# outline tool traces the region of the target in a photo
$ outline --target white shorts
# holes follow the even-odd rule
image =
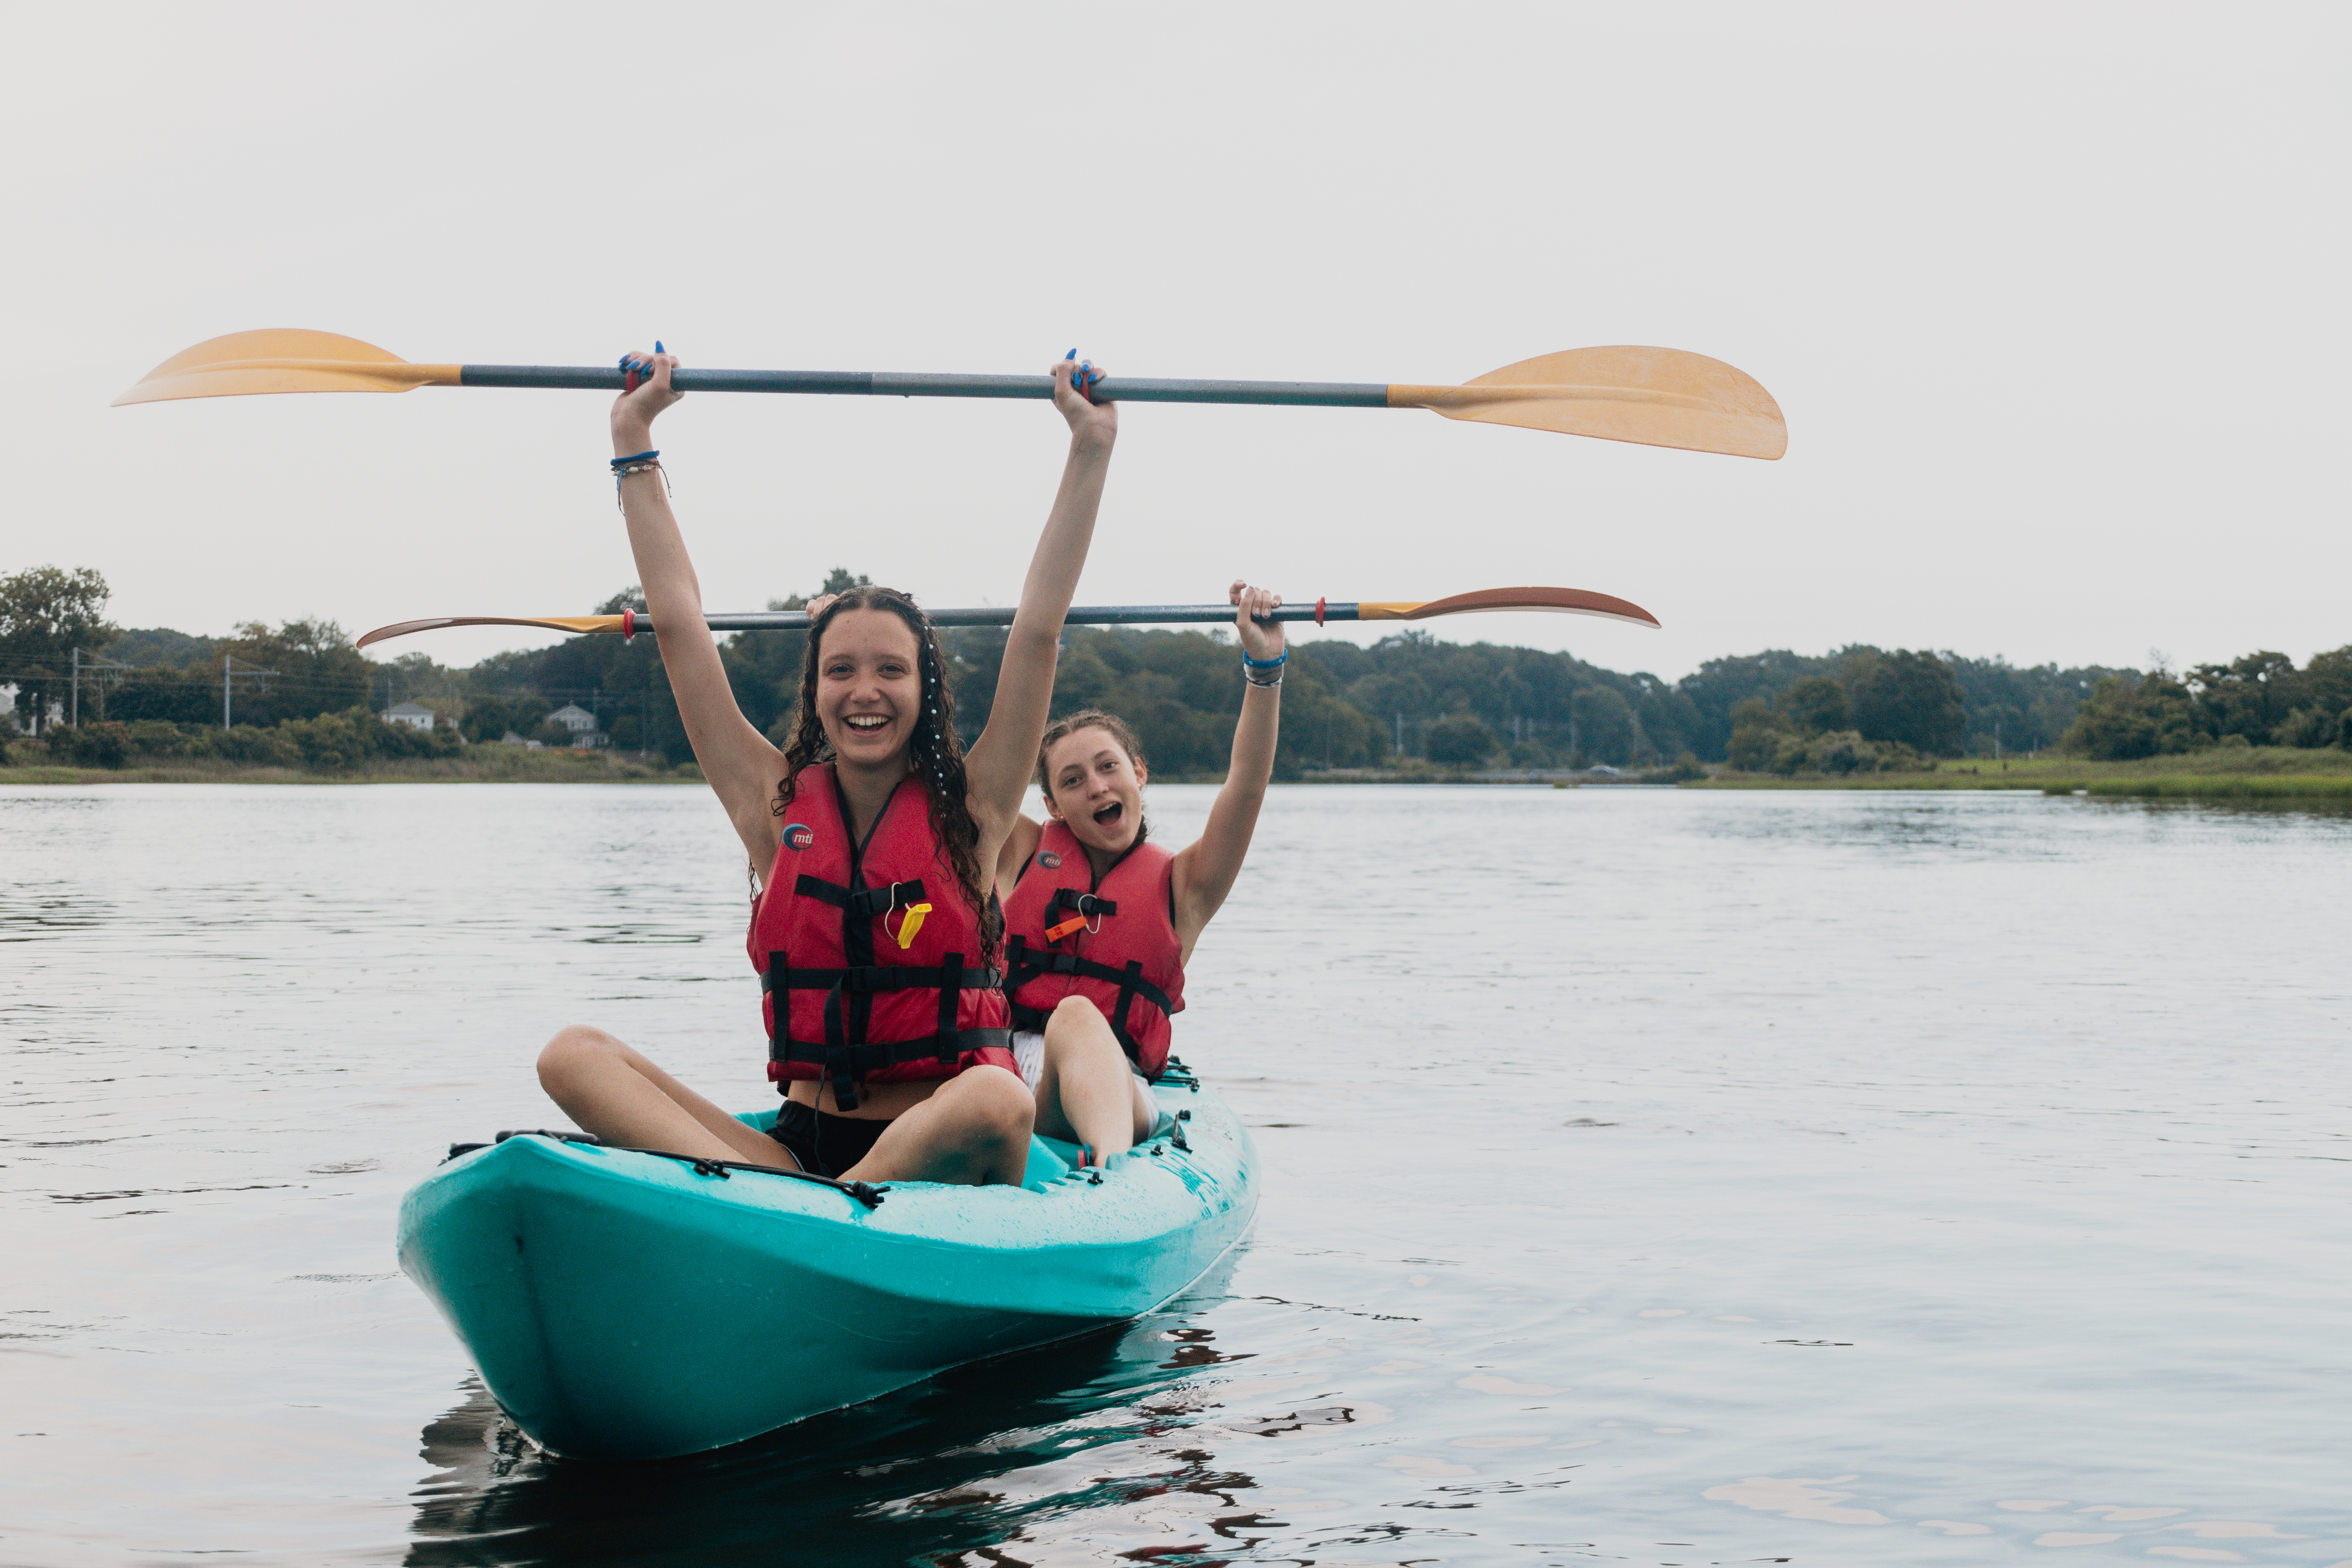
[[[1022,1079],[1034,1095],[1042,1076],[1045,1039],[1041,1031],[1014,1031],[1012,1036],[1012,1047]],[[1135,1085],[1139,1112],[1148,1126],[1158,1115],[1158,1106],[1145,1079],[1130,1073],[1131,1080]]]

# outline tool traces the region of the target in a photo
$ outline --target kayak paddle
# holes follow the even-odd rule
[[[1539,611],[1590,615],[1658,628],[1657,618],[1630,601],[1596,592],[1556,587],[1515,587],[1477,590],[1428,602],[1316,602],[1282,605],[1263,619],[1270,621],[1414,621],[1469,612]],[[417,632],[457,626],[519,626],[583,634],[618,634],[627,637],[656,629],[650,617],[641,611],[625,610],[616,614],[563,617],[449,616],[405,621],[375,628],[356,639],[358,647]],[[1235,606],[1227,605],[1077,606],[1066,612],[1066,625],[1152,625],[1231,622]],[[810,619],[805,611],[793,610],[705,615],[704,625],[712,631],[806,629]],[[1011,626],[1016,611],[1011,607],[929,609],[927,616],[934,625],[950,626]]]
[[[1105,378],[1090,393],[1098,401],[1286,405],[1333,407],[1421,407],[1460,420],[1519,426],[1649,445],[1772,459],[1786,451],[1786,426],[1777,404],[1760,384],[1731,365],[1695,353],[1654,347],[1612,346],[1572,350],[1519,362],[1458,386],[1443,385]],[[114,405],[194,397],[302,392],[402,392],[422,385],[625,390],[620,369],[412,363],[359,340],[320,331],[280,328],[236,333],[206,341],[164,362],[117,399]],[[681,391],[1049,399],[1054,383],[1049,376],[681,369],[673,377]]]

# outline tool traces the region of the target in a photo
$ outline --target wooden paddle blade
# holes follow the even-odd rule
[[[618,614],[570,617],[540,617],[463,616],[429,618],[394,623],[367,632],[356,639],[355,647],[362,648],[377,642],[427,630],[472,626],[516,626],[562,631],[576,634],[620,634],[624,629],[624,617]]]
[[[1755,380],[1723,362],[1684,351],[1640,346],[1613,346],[1573,350],[1530,359],[1487,374],[1460,387],[1391,386],[1391,404],[1427,407],[1453,419],[1515,426],[1636,443],[1769,459],[1781,458],[1788,445],[1785,420],[1771,395]]]
[[[228,334],[196,345],[163,363],[114,402],[114,405],[207,396],[307,392],[404,392],[420,384],[458,385],[460,366],[413,364],[364,342],[331,333],[297,329],[272,329]]]
[[[1358,607],[1360,620],[1421,620],[1460,613],[1506,611],[1536,611],[1590,615],[1658,628],[1661,623],[1646,610],[1626,600],[1597,592],[1558,587],[1525,586],[1473,591],[1430,602],[1361,603]]]

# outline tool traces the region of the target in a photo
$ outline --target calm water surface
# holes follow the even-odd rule
[[[1274,792],[1250,870],[1198,954],[1178,1044],[1258,1129],[1265,1197],[1253,1246],[1190,1300],[1129,1329],[982,1367],[704,1459],[621,1469],[547,1460],[509,1430],[391,1251],[397,1199],[456,1139],[553,1121],[529,1070],[539,1043],[571,1020],[607,1026],[726,1100],[763,1103],[756,991],[743,957],[740,862],[718,808],[700,789],[425,785],[0,791],[0,1563],[1975,1563],[2025,1559],[2340,1564],[2352,1558],[2352,822],[2341,816],[2006,796],[1293,787]],[[1151,798],[1164,837],[1190,837],[1211,792],[1170,785]]]

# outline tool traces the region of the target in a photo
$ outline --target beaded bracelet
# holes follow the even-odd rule
[[[1245,668],[1244,673],[1245,683],[1253,686],[1265,688],[1278,688],[1283,682],[1283,677],[1278,674],[1268,679],[1261,679],[1253,672]]]
[[[656,473],[660,476],[665,494],[672,493],[667,471],[659,461],[659,452],[656,450],[610,460],[615,484],[616,509],[626,511],[620,500],[621,481],[631,476],[645,473]]]

